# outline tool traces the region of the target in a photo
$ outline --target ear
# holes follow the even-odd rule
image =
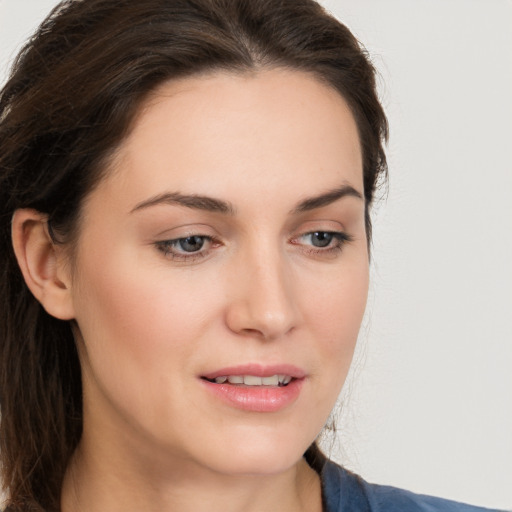
[[[63,247],[53,242],[48,229],[47,216],[35,210],[29,209],[20,209],[15,211],[12,220],[12,240],[14,251],[25,281],[32,293],[50,315],[62,320],[70,320],[74,318],[74,312],[71,293],[71,278],[65,252]]]

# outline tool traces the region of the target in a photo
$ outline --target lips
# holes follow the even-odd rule
[[[276,375],[282,375],[291,377],[293,379],[301,379],[306,376],[306,372],[298,367],[289,364],[269,365],[268,366],[257,364],[248,364],[244,365],[241,365],[223,368],[201,375],[202,378],[212,381],[218,377],[241,376],[250,376],[262,378],[267,377],[272,377]]]
[[[255,364],[224,368],[202,375],[201,379],[205,386],[214,396],[230,406],[239,409],[255,412],[276,412],[289,406],[298,398],[306,375],[304,371],[297,367],[290,365],[282,365],[264,366]]]

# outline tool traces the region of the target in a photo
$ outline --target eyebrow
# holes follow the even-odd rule
[[[302,200],[292,211],[292,213],[300,213],[316,209],[327,206],[346,196],[355,197],[359,199],[363,199],[362,194],[352,186],[347,184],[345,184],[340,187],[326,192],[319,195]]]
[[[230,215],[236,215],[236,210],[233,205],[229,202],[207,196],[192,194],[182,194],[178,192],[164,193],[153,197],[138,204],[132,209],[130,213],[148,208],[154,206],[163,204],[184,206],[190,208]],[[362,194],[350,185],[346,184],[340,187],[315,196],[304,199],[298,205],[292,209],[290,213],[294,214],[301,213],[327,206],[346,196],[356,197],[362,200]]]
[[[131,211],[131,213],[153,206],[163,204],[184,206],[189,208],[203,210],[225,214],[234,215],[236,211],[232,204],[228,202],[207,196],[193,194],[187,195],[176,192],[172,193],[165,193],[155,196],[136,205]]]

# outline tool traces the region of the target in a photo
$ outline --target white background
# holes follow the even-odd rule
[[[382,78],[381,93],[392,126],[389,148],[390,181],[388,199],[381,201],[375,211],[372,283],[367,317],[361,333],[360,350],[341,415],[333,456],[363,475],[366,479],[493,507],[512,508],[512,1],[508,0],[324,0],[324,4],[354,31],[370,52]],[[6,69],[17,48],[56,2],[52,0],[0,0],[0,81],[4,82]]]

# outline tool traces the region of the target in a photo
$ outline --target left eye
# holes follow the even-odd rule
[[[344,242],[349,240],[349,236],[343,233],[323,231],[316,231],[314,232],[307,233],[299,237],[303,242],[317,248],[324,248],[332,246],[341,246]]]
[[[303,236],[306,240],[310,242],[313,246],[321,248],[329,246],[332,242],[335,237],[335,234],[331,232],[324,232],[320,231],[318,232],[309,233]]]

